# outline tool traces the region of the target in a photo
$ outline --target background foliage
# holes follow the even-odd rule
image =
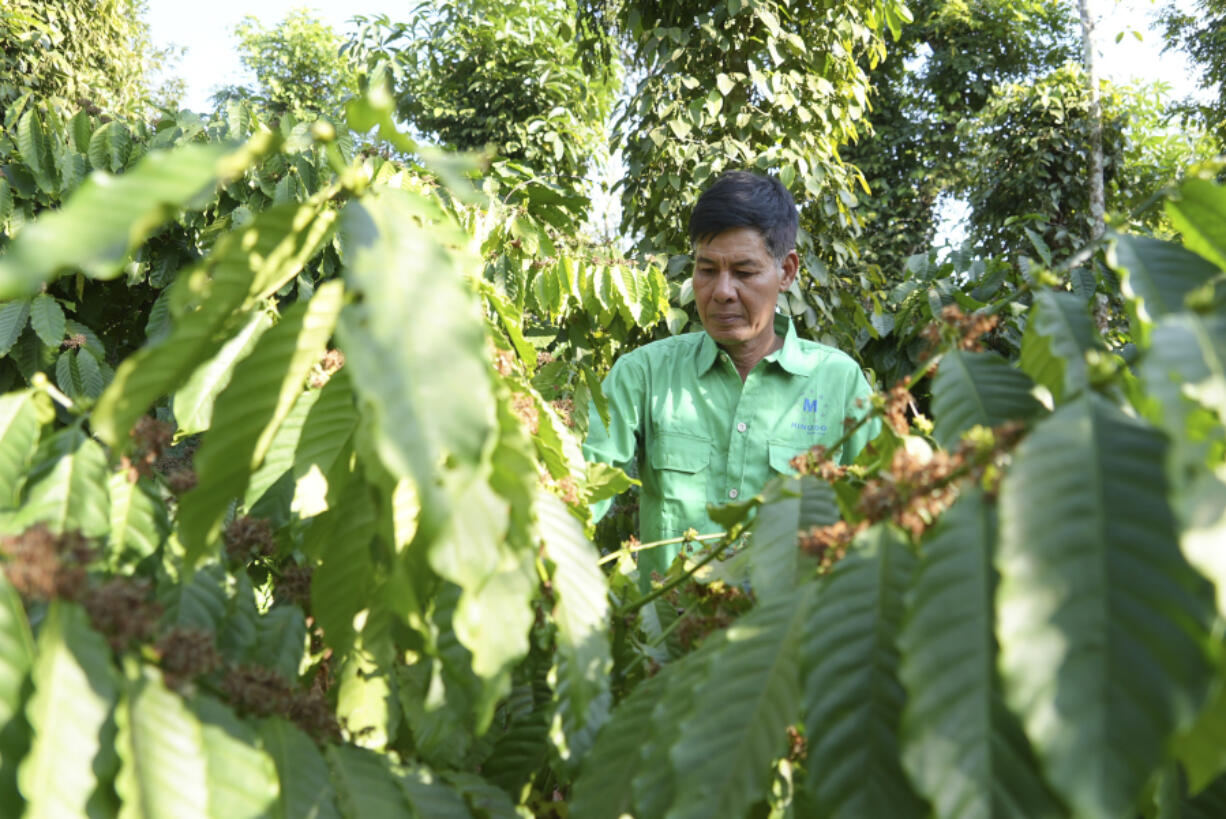
[[[1056,6],[1034,3],[1034,29],[999,3],[916,4],[914,29],[895,4],[704,4],[675,19],[651,4],[541,4],[528,15],[469,0],[399,22],[369,19],[337,60],[352,78],[293,102],[270,81],[208,113],[111,118],[48,93],[11,98],[0,131],[0,802],[31,815],[317,816],[1217,816],[1226,802],[1221,544],[1226,536],[1226,195],[1211,161],[1173,178],[1203,145],[1164,136],[1153,97],[1109,96],[1116,228],[1103,247],[1080,247],[1082,87],[1064,55]],[[758,497],[711,511],[727,534],[693,544],[646,595],[635,573],[634,492],[597,528],[588,504],[633,486],[622,472],[583,462],[578,444],[604,411],[598,383],[619,352],[687,325],[682,203],[731,156],[751,166],[762,156],[805,201],[808,283],[784,300],[807,333],[839,342],[871,366],[883,388],[872,409],[889,423],[852,468],[803,452]],[[623,69],[628,90],[612,117],[634,174],[623,185],[630,254],[586,238],[591,147],[599,145]],[[995,254],[928,249],[933,204],[950,190],[979,190],[972,230]],[[866,182],[915,174],[924,132],[936,161],[908,205],[899,183],[861,188],[849,156],[863,157]],[[928,123],[871,114],[875,64],[879,99],[944,100]],[[257,33],[281,55],[326,36],[305,19]],[[881,210],[904,201],[914,236],[876,245]],[[919,73],[890,62],[890,42],[934,49]],[[995,64],[955,44],[989,34],[1008,46]],[[798,119],[815,98],[834,126],[804,132]],[[511,79],[558,61],[546,92]],[[498,106],[469,114],[490,88],[506,89]],[[486,62],[458,64],[469,34]],[[428,29],[439,51],[400,47]],[[442,153],[427,138],[491,154]],[[721,51],[748,56],[736,78]],[[951,161],[973,144],[975,164]]]

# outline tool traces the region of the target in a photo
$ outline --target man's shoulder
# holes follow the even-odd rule
[[[799,366],[810,374],[814,374],[820,370],[826,372],[833,370],[861,372],[860,365],[850,355],[839,349],[816,341],[796,337],[794,355],[793,359]]]
[[[699,331],[680,334],[648,343],[621,355],[618,360],[627,364],[653,369],[670,366],[684,360],[691,360],[702,343],[706,333]]]

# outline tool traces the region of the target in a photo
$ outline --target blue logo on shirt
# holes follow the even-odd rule
[[[803,411],[807,413],[809,412],[816,413],[818,410],[818,403],[817,399],[803,399]]]

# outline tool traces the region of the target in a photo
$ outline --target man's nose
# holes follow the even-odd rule
[[[733,277],[729,271],[722,271],[718,274],[713,295],[716,300],[722,302],[726,302],[735,300],[736,294]]]

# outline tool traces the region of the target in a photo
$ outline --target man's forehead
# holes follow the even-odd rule
[[[696,240],[693,255],[696,260],[759,260],[770,255],[763,237],[758,231],[752,228],[732,228],[709,238]]]

